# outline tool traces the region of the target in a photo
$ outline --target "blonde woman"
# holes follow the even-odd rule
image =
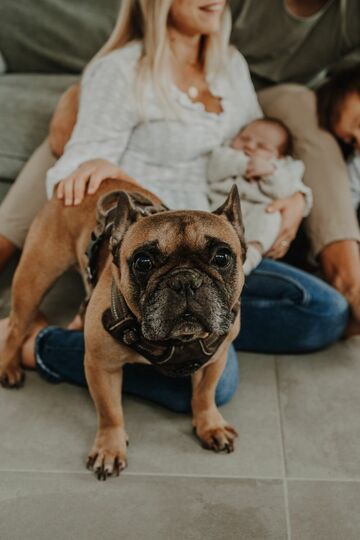
[[[86,69],[82,80],[78,112],[76,107],[77,89],[70,90],[60,107],[68,111],[70,121],[66,129],[73,132],[64,153],[47,174],[47,192],[63,199],[65,205],[80,204],[85,194],[94,192],[106,177],[121,178],[126,173],[157,194],[172,208],[208,209],[206,173],[206,163],[209,152],[237,133],[245,124],[261,115],[246,63],[240,53],[229,47],[230,16],[225,0],[123,0],[117,24],[108,42]],[[236,344],[242,349],[277,353],[286,352],[304,352],[324,347],[338,339],[344,331],[348,317],[348,305],[336,291],[321,281],[288,266],[265,259],[247,279],[242,305],[242,331]],[[65,380],[86,385],[83,366],[83,337],[81,332],[45,327],[36,329],[24,350],[24,365],[35,368],[53,382]],[[190,408],[190,380],[169,379],[144,366],[128,366],[125,376],[124,389],[164,404],[172,409],[185,411]],[[237,386],[237,361],[232,349],[215,397],[219,405],[229,400]],[[305,204],[302,193],[296,193],[287,202],[292,205],[297,224],[301,221]],[[60,154],[64,141],[54,135],[50,139]],[[74,130],[70,124],[76,110],[77,120]]]

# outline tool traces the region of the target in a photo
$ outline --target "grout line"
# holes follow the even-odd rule
[[[337,483],[360,483],[360,478],[333,478],[335,479],[329,478],[317,478],[295,477],[288,477],[287,480],[289,482],[317,482],[332,483],[330,482]]]
[[[254,477],[234,475],[218,475],[175,473],[147,472],[135,472],[123,471],[120,476],[139,476],[172,478],[205,479],[243,480],[264,481],[282,481],[282,479],[277,477]],[[60,470],[46,470],[24,469],[15,469],[11,470],[7,469],[0,469],[0,474],[3,473],[48,474],[57,474],[70,475],[74,474],[79,475],[87,475],[91,474],[91,471],[85,470],[85,465],[83,470],[64,471]]]
[[[287,534],[288,540],[291,540],[292,536],[290,516],[289,505],[288,489],[287,478],[287,473],[286,456],[284,440],[284,432],[282,420],[280,398],[280,392],[279,377],[277,360],[277,356],[274,356],[273,359],[274,365],[275,377],[277,400],[278,419],[279,437],[282,467],[283,479],[284,501],[286,522]]]
[[[143,472],[145,471],[135,472],[125,471],[120,474],[123,476],[136,477],[136,476],[172,478],[182,478],[231,480],[256,481],[262,482],[271,481],[283,481],[283,477],[261,476],[222,475],[218,475],[179,473]],[[47,470],[25,469],[0,469],[0,473],[46,474],[79,475],[91,475],[91,471],[85,470],[85,465],[83,470]],[[295,477],[287,478],[287,482],[305,482],[344,483],[360,483],[360,478],[356,479],[342,478],[317,478]]]

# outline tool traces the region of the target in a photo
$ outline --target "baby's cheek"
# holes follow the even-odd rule
[[[244,149],[244,145],[242,139],[238,137],[234,138],[231,144],[231,147],[237,150],[242,150]]]

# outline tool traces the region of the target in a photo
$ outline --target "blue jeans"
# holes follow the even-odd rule
[[[241,331],[235,342],[235,348],[242,350],[275,354],[290,353],[304,353],[324,348],[335,342],[341,337],[348,321],[349,307],[344,298],[330,286],[309,274],[282,263],[264,259],[246,280],[242,295],[241,318]],[[36,346],[37,370],[48,380],[52,382],[68,381],[82,386],[87,386],[84,371],[84,341],[82,332],[66,330],[49,326],[38,335]],[[126,365],[124,371],[123,391],[154,401],[178,412],[190,411],[191,389],[190,378],[170,378],[158,373],[152,366],[136,365]],[[219,406],[229,401],[235,392],[238,384],[238,365],[235,350],[230,348],[226,366],[217,386],[216,402]]]

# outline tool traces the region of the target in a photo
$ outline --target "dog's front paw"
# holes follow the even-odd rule
[[[24,385],[25,379],[25,374],[23,370],[20,366],[16,365],[17,366],[11,366],[3,371],[0,370],[0,383],[3,388],[14,388],[19,389]]]
[[[237,431],[229,424],[225,424],[217,427],[205,428],[201,429],[199,428],[195,428],[195,432],[202,442],[204,448],[218,452],[222,452],[230,453],[234,451],[234,443],[235,439],[238,435]]]
[[[113,475],[119,476],[119,474],[127,467],[126,452],[126,447],[128,443],[127,436],[123,430],[106,430],[106,432],[99,432],[97,436],[93,447],[88,456],[87,464],[87,468],[93,471],[99,480],[104,480]]]

